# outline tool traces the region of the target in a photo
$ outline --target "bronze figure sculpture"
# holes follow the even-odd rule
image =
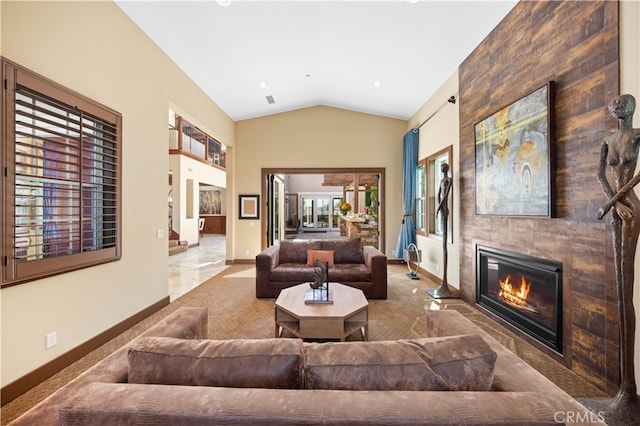
[[[634,176],[637,163],[640,144],[640,129],[633,129],[632,120],[635,109],[635,97],[626,94],[615,97],[608,105],[608,110],[618,121],[618,129],[603,139],[601,148],[598,180],[607,198],[607,202],[603,204],[596,216],[601,220],[611,209],[611,218],[620,329],[620,372],[621,382],[619,391],[610,406],[605,411],[605,418],[608,424],[640,424],[640,401],[637,394],[634,369],[635,315],[633,303],[634,269],[634,262],[640,227],[640,202],[633,188],[640,182],[640,173]],[[609,166],[613,179],[613,184],[608,183],[605,166]]]
[[[318,289],[323,288],[328,279],[328,262],[326,265],[318,260],[315,260],[314,276],[315,278],[314,282],[310,283],[310,287],[313,289]]]
[[[448,256],[447,250],[448,236],[449,198],[452,186],[452,178],[448,176],[449,167],[448,163],[441,163],[441,171],[443,175],[441,180],[438,192],[438,200],[439,204],[435,215],[440,214],[442,226],[443,256],[443,276],[439,288],[426,290],[428,294],[437,299],[444,298],[460,298],[459,294],[457,290],[451,290],[448,285],[447,278]]]

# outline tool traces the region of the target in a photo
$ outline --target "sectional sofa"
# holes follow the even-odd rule
[[[430,338],[381,342],[345,342],[309,343],[294,339],[238,339],[215,341],[206,339],[207,310],[202,308],[180,308],[161,322],[75,379],[12,423],[17,425],[274,425],[354,425],[361,424],[394,425],[460,424],[473,425],[554,425],[578,418],[584,423],[603,424],[597,414],[591,412],[456,311],[427,311],[426,329]]]

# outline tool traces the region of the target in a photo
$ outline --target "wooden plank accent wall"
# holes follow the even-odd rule
[[[609,220],[598,221],[595,214],[605,198],[596,179],[598,169],[600,144],[605,134],[618,125],[607,112],[606,105],[619,91],[618,3],[609,1],[569,2],[544,1],[536,2],[522,1],[509,14],[461,65],[459,74],[460,102],[461,250],[460,279],[463,298],[473,304],[476,299],[476,245],[484,245],[562,262],[564,270],[564,353],[561,357],[537,344],[543,350],[604,391],[614,395],[619,387],[617,301]],[[553,79],[556,86],[555,116],[556,120],[556,218],[531,218],[475,215],[475,171],[474,124],[543,85]]]

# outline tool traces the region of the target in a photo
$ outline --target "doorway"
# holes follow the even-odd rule
[[[267,178],[266,183],[267,201],[267,208],[263,211],[267,211],[266,220],[270,225],[267,229],[267,240],[269,246],[276,244],[284,238],[285,231],[285,206],[284,181],[281,175],[271,174]]]
[[[339,232],[340,228],[340,222],[339,218],[340,212],[339,206],[344,202],[344,196],[341,194],[317,195],[319,194],[306,194],[300,196],[300,203],[302,206],[302,222],[299,232]]]
[[[301,203],[302,213],[301,232],[327,232],[330,228],[330,214],[331,196],[315,195],[302,195],[300,205]]]
[[[378,225],[376,247],[383,251],[385,246],[384,237],[384,168],[270,168],[262,169],[263,193],[261,199],[263,211],[274,213],[265,215],[261,220],[262,234],[262,248],[277,244],[288,234],[308,232],[338,232],[342,221],[339,206],[346,201],[352,206],[351,215],[366,217],[370,222]],[[285,227],[287,232],[281,232]]]

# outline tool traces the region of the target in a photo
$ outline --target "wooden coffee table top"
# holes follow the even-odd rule
[[[284,328],[300,338],[321,339],[339,339],[343,341],[350,335],[360,330],[364,339],[368,340],[368,302],[361,290],[338,283],[329,283],[329,289],[333,296],[333,304],[320,303],[314,304],[305,304],[305,293],[311,287],[306,283],[281,290],[275,304],[276,337],[280,337]]]
[[[299,318],[318,317],[344,317],[368,307],[368,302],[361,290],[338,283],[329,283],[329,289],[333,296],[333,304],[327,304],[322,303],[312,304],[304,304],[306,290],[310,288],[309,284],[302,284],[282,290],[276,301],[276,306],[285,311]]]

